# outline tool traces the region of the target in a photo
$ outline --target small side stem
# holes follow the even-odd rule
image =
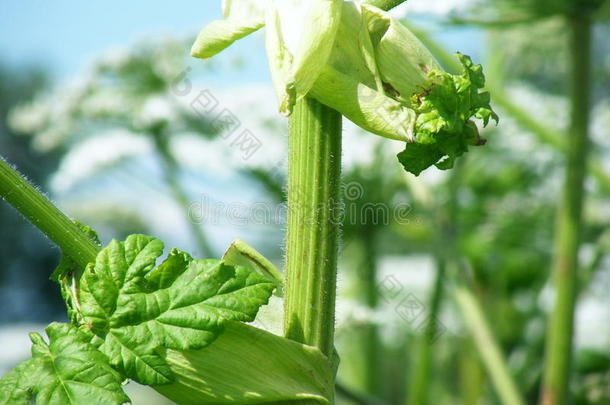
[[[418,340],[413,353],[414,358],[411,369],[412,374],[409,381],[407,405],[423,405],[428,403],[428,385],[430,377],[430,373],[432,357],[432,348],[438,331],[437,324],[443,294],[446,263],[444,259],[439,257],[437,261],[436,277],[429,305],[430,309],[429,319],[426,325],[424,333]]]
[[[88,263],[94,262],[100,248],[50,201],[2,158],[0,158],[0,196],[13,206],[55,243],[60,247],[62,251],[84,268]]]
[[[567,164],[562,199],[558,214],[556,233],[556,250],[553,271],[555,294],[555,300],[548,329],[541,404],[546,405],[560,405],[569,402],[569,378],[571,365],[574,312],[578,282],[577,274],[580,239],[582,228],[582,210],[589,141],[588,126],[589,122],[591,83],[590,79],[591,57],[591,24],[590,17],[586,15],[577,15],[570,18],[571,82],[571,122],[566,151]]]
[[[481,359],[486,369],[489,374],[500,399],[502,404],[509,405],[524,405],[525,403],[521,396],[507,367],[506,361],[500,349],[478,302],[470,290],[461,282],[454,277],[452,293],[466,325],[481,355]]]

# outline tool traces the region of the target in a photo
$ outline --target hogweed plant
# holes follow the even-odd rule
[[[32,357],[0,379],[0,404],[28,404],[35,396],[36,404],[121,404],[129,401],[121,386],[129,379],[148,385],[179,404],[225,404],[334,403],[334,376],[339,360],[334,348],[335,293],[339,224],[334,220],[339,204],[342,115],[373,134],[404,142],[406,148],[397,157],[407,171],[416,174],[433,165],[446,170],[471,146],[484,145],[473,119],[487,122],[498,119],[489,104],[489,93],[479,91],[485,85],[482,70],[465,55],[456,55],[464,70],[457,76],[444,72],[431,54],[408,29],[385,11],[401,1],[380,1],[362,4],[339,0],[314,0],[306,2],[291,0],[227,0],[223,2],[224,19],[210,24],[200,33],[191,51],[195,57],[210,58],[237,40],[265,26],[267,53],[281,113],[289,118],[288,217],[285,282],[272,264],[243,242],[234,243],[222,259],[200,260],[174,248],[162,262],[163,243],[155,238],[137,234],[101,247],[94,231],[64,215],[4,161],[0,161],[0,194],[61,248],[64,256],[52,277],[60,286],[69,315],[69,323],[54,323],[46,328],[47,339],[32,333]],[[245,323],[254,321],[261,306],[268,303],[274,291],[284,299],[284,338]]]

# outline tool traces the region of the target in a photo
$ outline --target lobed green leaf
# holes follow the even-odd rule
[[[32,358],[17,367],[0,380],[0,405],[28,405],[34,396],[36,405],[75,405],[79,404],[104,405],[119,405],[130,401],[122,389],[121,384],[123,377],[111,368],[105,355],[89,342],[91,337],[69,324],[53,323],[45,329],[49,339],[49,344],[37,333],[30,334],[32,342]]]
[[[266,304],[275,286],[275,282],[242,266],[230,266],[219,260],[193,260],[189,255],[174,249],[165,261],[151,272],[163,249],[162,243],[157,239],[141,235],[132,235],[124,242],[112,241],[98,256],[95,264],[88,265],[80,281],[79,302],[80,313],[84,326],[103,340],[100,350],[108,356],[112,365],[125,375],[141,383],[151,385],[165,384],[172,380],[172,374],[161,356],[165,349],[186,350],[202,348],[210,344],[222,333],[224,323],[229,320],[244,321],[248,322],[253,320],[260,306]]]

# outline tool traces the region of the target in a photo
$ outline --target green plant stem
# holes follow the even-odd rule
[[[169,149],[168,138],[167,134],[160,132],[152,133],[155,142],[155,146],[162,163],[164,179],[172,194],[182,211],[192,236],[196,243],[201,255],[208,258],[214,257],[214,252],[210,245],[206,235],[202,229],[189,215],[189,211],[191,203],[186,192],[180,183],[179,176],[180,169],[175,157]]]
[[[512,378],[502,353],[484,315],[480,304],[472,293],[456,276],[452,276],[453,282],[453,286],[452,293],[459,310],[481,356],[481,359],[490,377],[502,404],[507,405],[524,405],[525,403],[520,394]]]
[[[569,135],[567,139],[566,160],[567,160],[563,194],[557,220],[555,254],[553,266],[553,279],[555,291],[555,300],[548,327],[541,403],[545,405],[559,405],[568,403],[573,334],[574,312],[578,281],[577,277],[578,257],[582,227],[582,208],[585,191],[584,187],[589,141],[588,127],[589,123],[591,83],[590,79],[591,57],[591,21],[587,15],[577,15],[570,18],[571,92],[571,121]]]
[[[288,173],[288,212],[285,307],[285,336],[293,340],[317,347],[328,357],[332,357],[334,347],[334,325],[339,224],[338,210],[340,201],[341,137],[341,115],[313,99],[305,98],[297,102],[290,120]]]
[[[480,404],[482,396],[484,392],[486,377],[482,364],[478,359],[474,341],[468,337],[457,340],[454,344],[459,345],[460,349],[457,355],[458,369],[459,399],[455,401],[463,405],[476,405]]]
[[[99,249],[99,247],[47,198],[31,184],[16,170],[9,165],[4,159],[0,158],[0,196],[13,206],[55,243],[60,247],[62,251],[80,265],[84,267],[90,262],[94,262]]]
[[[374,227],[365,227],[361,237],[363,257],[362,270],[362,282],[364,289],[364,303],[371,311],[375,311],[379,302],[377,271],[377,257],[378,257],[376,232]],[[364,379],[366,392],[372,395],[380,395],[381,387],[381,372],[380,367],[381,353],[381,349],[378,326],[375,322],[370,322],[363,327],[364,343]]]
[[[444,259],[439,257],[437,261],[436,275],[432,294],[430,299],[429,308],[430,315],[424,331],[424,335],[420,336],[416,345],[416,350],[412,352],[414,358],[411,369],[411,376],[409,380],[408,395],[407,405],[424,405],[428,403],[428,385],[430,377],[430,373],[432,357],[432,348],[437,336],[438,330],[437,320],[440,312],[440,308],[443,294],[446,263]]]

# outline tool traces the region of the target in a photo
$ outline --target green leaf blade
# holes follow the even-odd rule
[[[425,169],[437,163],[442,158],[443,154],[435,145],[414,143],[412,144],[407,144],[406,149],[398,154],[398,160],[402,163],[405,170],[417,176]]]
[[[114,241],[99,254],[96,263],[88,267],[81,278],[80,305],[84,326],[102,340],[100,350],[108,356],[112,365],[125,375],[143,384],[156,385],[170,383],[172,375],[160,354],[166,349],[187,350],[203,348],[213,342],[223,331],[223,324],[231,320],[248,322],[253,320],[260,306],[265,305],[276,286],[274,281],[245,267],[228,265],[220,260],[194,260],[185,253],[175,250],[156,269],[152,270],[158,257],[162,254],[163,245],[159,240],[142,235],[132,235],[124,242]]]
[[[150,385],[157,385],[166,384],[172,381],[173,377],[171,371],[165,362],[159,355],[159,349],[155,342],[148,339],[151,336],[143,336],[142,331],[138,331],[134,328],[126,327],[108,333],[104,342],[99,348],[110,360],[110,364],[123,374],[143,384]]]
[[[170,252],[166,260],[146,276],[149,288],[153,291],[170,287],[177,278],[186,270],[187,266],[193,259],[189,254],[174,248]]]
[[[34,361],[31,359],[20,364],[0,379],[0,405],[29,405],[32,398],[33,397],[32,388],[35,372]]]
[[[88,342],[91,338],[71,325],[54,323],[45,329],[49,338],[49,343],[45,342],[39,334],[31,334],[33,359],[38,367],[37,378],[33,386],[33,391],[36,396],[36,404],[45,405],[105,404],[112,405],[119,405],[130,401],[121,388],[122,376],[110,367],[107,357]]]

